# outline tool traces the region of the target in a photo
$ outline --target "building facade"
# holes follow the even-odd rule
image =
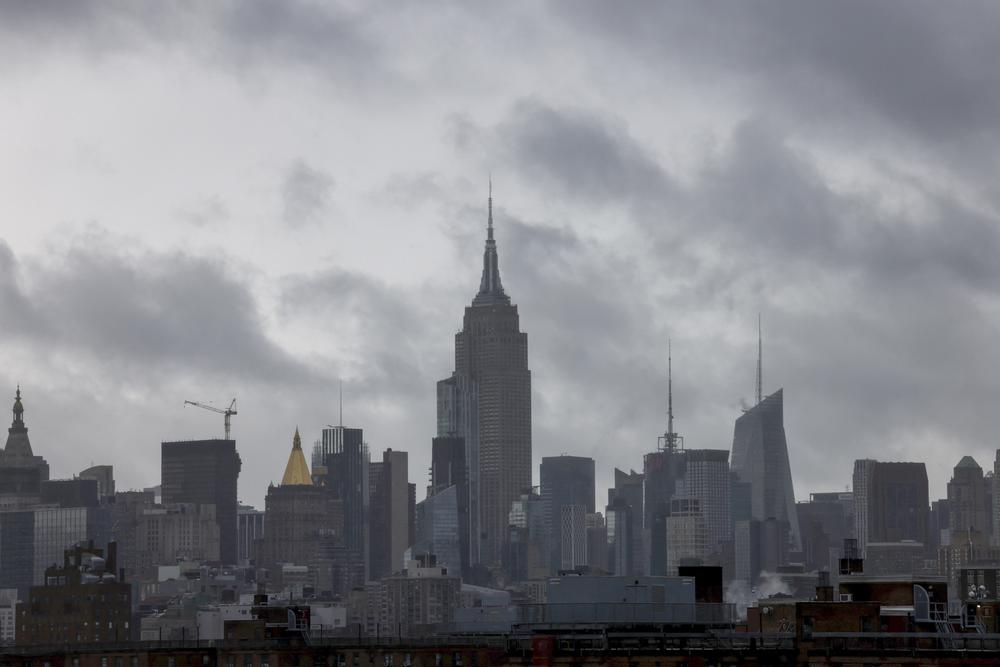
[[[984,476],[982,468],[971,456],[964,456],[953,469],[953,476],[946,486],[949,506],[949,530],[952,540],[960,540],[964,542],[987,543],[991,542],[992,524],[992,485]]]
[[[370,463],[371,522],[370,526],[371,548],[370,578],[377,579],[402,569],[404,553],[411,543],[412,519],[409,504],[408,453],[387,449],[383,454],[381,463]]]
[[[325,543],[332,547],[340,542],[343,529],[339,501],[324,489],[314,485],[304,455],[299,434],[296,430],[281,485],[270,485],[265,501],[264,533],[257,547],[257,564],[260,572],[265,570],[269,587],[279,590],[287,584],[283,568],[289,566],[299,566],[304,568],[310,583],[315,584],[318,577],[317,572]]]
[[[370,561],[370,538],[369,527],[370,505],[370,460],[368,446],[363,440],[363,429],[336,426],[323,428],[321,443],[322,456],[327,468],[327,488],[342,504],[344,528],[343,539],[344,556],[354,563],[360,563],[365,573],[364,580],[368,580],[368,569]]]
[[[480,289],[465,313],[462,330],[455,335],[455,369],[452,376],[438,383],[438,436],[457,435],[465,439],[470,491],[470,563],[495,564],[499,561],[507,529],[507,518],[511,505],[531,483],[532,430],[531,425],[531,376],[528,366],[527,334],[520,331],[517,306],[512,304],[501,284],[496,243],[493,234],[492,197],[490,197],[487,234]]]
[[[220,550],[220,560],[227,564],[235,564],[237,560],[237,484],[242,464],[234,440],[210,440],[165,442],[161,445],[161,482],[162,504],[178,504],[215,505],[215,513],[219,528]]]
[[[0,453],[0,509],[21,509],[30,507],[39,502],[42,483],[49,479],[49,468],[45,459],[33,453],[24,419],[24,409],[18,385],[12,410],[13,417],[4,449]]]
[[[567,562],[586,564],[587,560],[578,548],[573,554],[563,555],[564,546],[577,545],[576,540],[583,539],[575,531],[568,539],[564,536],[563,507],[574,507],[570,514],[573,530],[581,527],[584,516],[595,512],[595,462],[591,457],[563,456],[543,457],[540,467],[540,493],[544,507],[546,532],[552,539],[549,540],[550,566],[553,572],[559,569],[567,569]]]
[[[797,551],[802,547],[795,505],[795,500],[783,420],[783,390],[779,389],[748,410],[736,420],[732,450],[731,467],[739,481],[749,483],[751,490],[751,518],[762,521],[772,518],[788,523],[790,548]]]

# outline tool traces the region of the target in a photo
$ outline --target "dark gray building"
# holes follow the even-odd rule
[[[868,531],[866,542],[899,542],[909,539],[926,545],[929,523],[928,481],[925,464],[921,462],[875,462],[870,467],[867,496]]]
[[[446,546],[440,541],[446,539],[442,532],[437,539],[443,553],[437,553],[440,562],[446,562],[452,572],[467,572],[470,565],[469,556],[470,531],[471,527],[468,468],[465,457],[466,453],[465,440],[459,436],[450,435],[432,438],[432,449],[431,484],[428,492],[428,499],[435,495],[451,490],[454,496],[456,531],[452,537],[453,543]],[[451,501],[433,502],[425,511],[437,513],[451,511],[440,509],[445,506],[450,507]],[[435,525],[441,525],[451,519],[439,519]],[[444,550],[449,554],[445,561]]]
[[[561,521],[564,507],[583,507],[583,514],[593,514],[595,510],[595,463],[592,458],[566,455],[550,457],[543,457],[540,467],[540,490],[545,518],[546,533],[549,537],[550,567],[554,573],[561,567],[562,557]],[[570,513],[584,523],[584,516],[576,517],[579,512],[574,510]],[[585,527],[582,531],[585,539]]]
[[[404,552],[412,543],[412,514],[409,501],[408,453],[389,449],[383,453],[382,461],[369,463],[370,487],[369,544],[370,554],[369,577],[374,580],[404,570]]]
[[[783,390],[779,389],[748,410],[736,420],[730,466],[738,481],[750,483],[750,518],[763,522],[772,519],[787,523],[791,550],[797,551],[801,550],[801,540],[795,505],[795,500],[783,420]]]
[[[161,491],[163,504],[185,503],[214,505],[220,533],[220,561],[229,564],[236,564],[238,559],[237,543],[238,539],[237,514],[238,510],[237,489],[238,478],[241,468],[241,462],[234,440],[212,439],[210,440],[163,442],[161,446]]]
[[[953,469],[953,476],[947,486],[949,510],[949,529],[953,542],[957,541],[979,543],[989,543],[992,530],[992,482],[984,477],[983,470],[971,456],[964,456]]]
[[[80,472],[77,477],[81,479],[95,480],[98,485],[98,495],[101,503],[110,502],[114,499],[115,491],[114,470],[112,465],[94,465]]]
[[[817,570],[828,569],[834,572],[842,553],[843,541],[853,535],[853,494],[849,492],[811,493],[810,500],[797,503],[796,507],[799,526],[801,531],[804,563],[807,570]]]
[[[643,474],[632,471],[626,473],[616,468],[614,473],[615,477],[615,486],[608,490],[608,503],[606,507],[607,541],[609,546],[608,569],[611,573],[624,576],[644,574],[647,566],[643,545]]]
[[[436,558],[438,564],[447,568],[449,573],[459,574],[462,566],[459,537],[460,532],[457,496],[458,487],[453,485],[438,491],[416,505],[416,538],[411,550],[411,556],[415,559],[418,555],[433,554]]]
[[[368,580],[368,570],[370,555],[369,517],[370,513],[370,460],[368,447],[364,442],[362,429],[337,426],[323,429],[321,445],[327,472],[327,487],[342,503],[344,519],[343,550],[342,555],[352,562],[351,572],[360,567],[365,573],[364,580]]]
[[[492,199],[490,195],[487,233],[480,289],[465,313],[462,330],[455,335],[455,369],[452,376],[438,383],[438,436],[457,435],[465,439],[470,491],[470,562],[491,565],[498,562],[506,535],[511,504],[531,485],[531,379],[527,358],[527,334],[520,331],[518,311],[501,284],[496,243],[493,236]]]
[[[74,478],[76,479],[48,480],[41,483],[41,503],[46,504],[53,504],[63,507],[91,507],[96,506],[100,503],[99,492],[99,485],[97,480],[90,479]]]

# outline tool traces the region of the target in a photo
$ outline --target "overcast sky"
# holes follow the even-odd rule
[[[280,480],[296,425],[308,445],[337,417],[337,379],[344,379],[344,424],[363,427],[375,457],[386,447],[410,451],[410,477],[422,498],[435,422],[434,383],[453,371],[453,335],[478,287],[491,171],[502,277],[528,335],[532,375],[535,477],[540,457],[566,452],[597,459],[599,507],[615,466],[639,468],[665,427],[667,338],[673,341],[675,423],[688,448],[729,448],[740,405],[754,396],[757,312],[764,318],[764,392],[785,388],[785,423],[797,497],[848,487],[854,458],[927,461],[932,497],[943,497],[952,466],[967,453],[992,470],[1000,389],[1000,185],[1000,6],[990,2],[502,2],[407,3],[12,1],[0,4],[0,393],[21,382],[32,445],[63,478],[93,463],[114,463],[120,490],[157,484],[161,440],[221,436],[222,416],[182,405],[185,399],[239,406],[232,428],[243,459],[239,498],[261,505],[268,482]]]

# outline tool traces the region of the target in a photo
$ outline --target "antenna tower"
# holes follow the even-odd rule
[[[758,353],[756,379],[756,400],[757,404],[761,403],[763,398],[762,391],[762,344],[761,321],[760,313],[758,313]]]

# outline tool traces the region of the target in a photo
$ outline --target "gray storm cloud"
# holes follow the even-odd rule
[[[997,446],[991,408],[998,391],[1000,192],[996,187],[1000,9],[986,2],[667,3],[531,2],[478,6],[445,2],[412,11],[378,3],[248,3],[14,2],[0,5],[0,53],[10,68],[0,78],[25,100],[80,113],[96,129],[88,141],[120,169],[100,176],[113,186],[130,168],[114,151],[118,128],[87,92],[111,75],[125,92],[140,79],[178,88],[178,98],[199,110],[198,94],[245,95],[241,112],[226,116],[243,143],[206,150],[212,127],[190,143],[190,165],[211,164],[196,176],[176,169],[178,200],[142,190],[123,213],[77,192],[46,219],[13,188],[0,222],[1,381],[39,377],[33,406],[42,422],[41,397],[88,425],[93,391],[136,407],[120,419],[122,439],[130,428],[152,429],[151,442],[182,430],[194,415],[163,416],[178,396],[239,393],[245,400],[245,497],[262,498],[275,448],[282,449],[297,420],[316,429],[331,418],[338,378],[348,381],[354,420],[371,432],[372,444],[413,451],[411,479],[420,485],[434,427],[434,382],[452,371],[453,335],[479,280],[487,173],[494,172],[497,234],[504,285],[520,309],[533,372],[535,456],[571,452],[596,456],[599,486],[608,484],[612,467],[637,467],[664,428],[666,339],[673,339],[677,424],[689,447],[728,447],[741,400],[753,391],[756,314],[765,317],[765,388],[786,387],[786,430],[799,494],[848,484],[853,457],[927,460],[935,498],[960,455],[969,452],[987,468]],[[73,192],[76,184],[44,144],[54,128],[0,101],[8,141],[37,136],[38,151],[5,150],[7,174],[43,174],[52,193]],[[81,200],[115,233],[97,237],[65,233]],[[156,128],[173,127],[168,108],[158,118],[129,117],[156,148]],[[182,243],[150,221],[163,210],[187,223]],[[383,275],[356,258],[401,257]],[[235,175],[236,187],[204,182],[213,171]],[[76,434],[52,419],[51,438]],[[156,481],[153,464],[133,473]],[[36,224],[46,229],[30,239],[21,231]],[[674,137],[706,137],[673,147]],[[280,143],[258,154],[243,148]]]

